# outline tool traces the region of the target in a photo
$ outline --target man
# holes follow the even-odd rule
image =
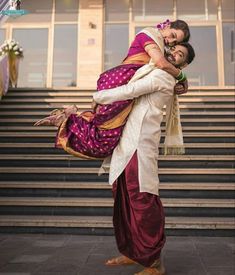
[[[159,198],[158,187],[159,185],[157,163],[161,129],[160,125],[162,121],[162,110],[165,105],[167,109],[174,93],[175,80],[171,75],[164,71],[159,69],[153,69],[150,73],[138,80],[116,88],[95,93],[93,97],[95,102],[99,104],[107,104],[117,101],[131,99],[135,99],[135,104],[129,116],[119,143],[112,155],[110,165],[109,183],[113,184],[114,206],[113,221],[116,240],[118,248],[122,256],[111,259],[106,262],[107,265],[115,265],[139,263],[146,268],[137,275],[164,275],[165,271],[160,259],[160,254],[165,242],[164,227],[164,216],[162,204]],[[191,63],[195,55],[193,48],[189,43],[182,43],[175,46],[171,53],[167,55],[167,60],[177,67],[181,69]],[[105,161],[103,167],[105,169]]]

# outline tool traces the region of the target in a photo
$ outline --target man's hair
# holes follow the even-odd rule
[[[188,24],[185,21],[181,20],[177,20],[172,22],[171,21],[170,28],[179,29],[183,31],[184,35],[183,43],[184,42],[188,42],[190,38],[190,32]]]
[[[187,56],[186,62],[189,64],[192,62],[195,57],[195,52],[193,48],[190,43],[186,42],[180,42],[182,43],[177,44],[182,46],[186,48],[187,48],[188,53]]]

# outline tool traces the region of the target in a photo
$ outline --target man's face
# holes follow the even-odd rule
[[[177,46],[172,47],[170,51],[171,52],[167,54],[166,59],[172,64],[176,67],[183,67],[188,64],[186,63],[188,52],[188,51],[186,47],[179,45],[175,45]]]

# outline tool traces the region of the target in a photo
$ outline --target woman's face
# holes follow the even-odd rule
[[[162,30],[162,34],[164,39],[165,44],[171,46],[173,46],[180,42],[182,42],[184,38],[184,32],[180,29],[169,28],[171,27],[169,26]]]

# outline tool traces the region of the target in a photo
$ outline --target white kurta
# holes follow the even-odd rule
[[[165,105],[169,105],[173,96],[175,83],[175,79],[171,75],[164,71],[156,68],[146,76],[134,82],[115,88],[95,93],[93,97],[96,102],[100,104],[108,104],[117,101],[131,99],[135,99],[135,104],[129,116],[119,143],[113,152],[111,159],[109,158],[105,159],[101,169],[105,172],[107,167],[110,163],[109,179],[109,183],[113,184],[123,171],[133,155],[137,150],[138,162],[138,174],[139,178],[140,192],[146,192],[158,195],[159,191],[158,164],[157,166],[158,156],[158,150],[161,133],[160,127],[163,116],[162,110]]]

